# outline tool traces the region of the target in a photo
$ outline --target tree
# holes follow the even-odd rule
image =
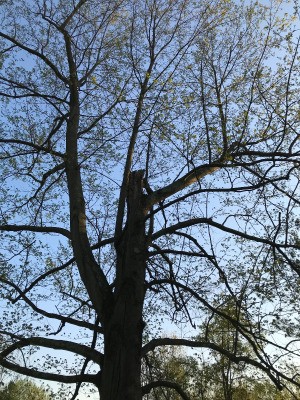
[[[273,400],[298,399],[300,394],[299,388],[288,386],[281,391],[271,382],[245,363],[235,364],[230,359],[214,350],[198,352],[189,355],[178,347],[167,346],[156,349],[146,356],[143,371],[144,381],[158,380],[169,382],[169,387],[157,387],[145,399],[150,400],[159,400],[163,399],[174,400],[180,400],[182,395],[191,400],[237,400],[241,399],[252,400],[268,399]],[[197,341],[206,341],[216,345],[220,344],[223,349],[239,354],[252,354],[251,347],[238,338],[238,332],[229,324],[217,315],[212,315],[200,329],[200,333],[196,336]],[[236,311],[230,303],[230,298],[221,309],[233,318]],[[178,386],[184,391],[180,394],[175,390]],[[288,368],[293,369],[291,361]]]
[[[201,355],[200,360],[197,364],[196,370],[191,378],[194,386],[193,399],[209,400],[237,400],[241,399],[250,400],[268,399],[272,400],[289,399],[295,399],[299,397],[299,389],[287,386],[284,391],[280,391],[271,382],[245,363],[236,364],[225,356],[213,350],[208,353]],[[253,356],[253,350],[234,327],[227,321],[221,318],[217,315],[212,314],[201,328],[196,340],[205,340],[216,344],[221,344],[222,348],[230,352],[240,355],[247,354]],[[233,318],[237,317],[238,312],[240,322],[247,323],[245,318],[232,302],[230,298],[225,297],[222,310]],[[289,369],[293,368],[292,362],[289,362]]]
[[[210,370],[210,380],[209,384],[213,392],[213,396],[214,400],[234,400],[238,388],[242,387],[242,382],[247,382],[247,376],[251,375],[245,363],[236,364],[224,354],[211,350],[208,356],[206,356],[207,360],[202,360],[203,370]],[[238,330],[230,323],[217,315],[212,314],[203,325],[200,329],[200,334],[195,338],[200,341],[202,340],[219,345],[225,350],[236,355],[243,355],[254,356],[252,348],[239,334]],[[220,310],[230,316],[234,319],[238,319],[242,324],[248,324],[249,322],[242,313],[241,309],[237,307],[226,295],[223,301],[223,306],[220,305]],[[245,393],[243,397],[246,398]]]
[[[11,381],[4,389],[0,391],[1,399],[4,400],[47,400],[50,398],[43,389],[38,387],[33,383],[29,381],[25,380],[18,380],[16,381]]]
[[[177,347],[170,346],[166,346],[149,353],[145,358],[142,373],[143,379],[146,383],[154,380],[164,382],[168,382],[170,386],[153,388],[155,389],[145,397],[148,400],[157,400],[161,399],[180,400],[182,395],[188,395],[190,399],[194,399],[194,394],[192,388],[194,379],[199,376],[200,370],[197,363],[197,359],[187,355],[182,350]],[[180,386],[181,392],[179,389]]]
[[[150,374],[150,380],[154,378],[170,382],[169,387],[162,388],[162,387],[155,388],[151,393],[146,396],[147,400],[179,400],[183,397],[173,389],[178,385],[184,390],[183,395],[192,400],[223,400],[229,397],[229,391],[224,391],[224,377],[222,373],[222,366],[213,360],[199,362],[195,356],[189,356],[185,353],[177,348],[170,348],[166,347],[149,355],[146,362],[147,367],[145,371],[145,375]],[[264,399],[275,400],[294,400],[299,398],[299,389],[292,388],[288,387],[281,391],[269,380],[255,374],[254,371],[244,369],[244,374],[240,373],[238,366],[231,365],[231,373],[239,376],[238,378],[230,388],[231,399],[236,400],[242,399],[249,400],[260,400]]]
[[[299,72],[297,14],[283,12],[284,2],[274,1],[271,8],[263,4],[217,0],[195,2],[187,0],[117,0],[109,1],[21,0],[1,2],[0,46],[3,60],[0,73],[1,116],[0,120],[1,166],[1,297],[5,307],[1,329],[5,344],[0,359],[1,366],[31,377],[76,385],[73,400],[84,382],[95,385],[102,400],[138,400],[157,387],[170,387],[170,382],[153,380],[141,385],[141,359],[156,347],[176,345],[211,348],[236,363],[246,363],[266,374],[279,389],[290,383],[298,384],[296,375],[280,367],[279,361],[297,356],[299,288],[299,245],[296,240],[299,174]],[[155,336],[152,316],[177,324],[201,325],[212,313],[231,325],[251,348],[254,355],[236,353],[208,340],[163,338]],[[224,294],[237,306],[234,317],[222,310]],[[78,357],[62,361],[66,351]],[[172,385],[183,398],[187,398],[180,387]],[[26,363],[17,362],[19,353],[25,356]],[[275,334],[286,338],[278,341]]]

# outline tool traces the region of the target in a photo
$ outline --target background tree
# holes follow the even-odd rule
[[[222,399],[227,400],[234,400],[237,387],[241,387],[243,382],[247,381],[247,375],[251,374],[245,363],[236,364],[224,354],[211,350],[202,363],[204,369],[210,370],[210,380],[209,384],[213,393],[211,395],[216,400]],[[238,356],[248,355],[252,357],[254,356],[252,348],[240,335],[238,330],[227,320],[213,313],[200,328],[200,333],[196,338],[197,340],[210,342],[220,346],[225,350]],[[219,310],[244,324],[249,323],[243,314],[243,311],[226,296],[223,299],[223,305],[219,304]]]
[[[169,383],[169,387],[157,387],[149,394],[145,396],[146,399],[153,400],[163,399],[180,400],[182,395],[188,394],[192,399],[194,394],[192,389],[194,380],[200,372],[197,361],[197,359],[186,355],[182,350],[177,347],[172,347],[166,346],[148,354],[144,361],[142,378],[146,383],[153,380],[167,382]],[[180,388],[182,392],[176,392]]]
[[[0,391],[0,395],[2,400],[49,400],[50,398],[48,394],[41,388],[37,386],[33,383],[27,380],[18,380],[16,381],[11,381],[5,388]]]
[[[63,0],[39,0],[34,2],[20,1],[1,2],[0,46],[3,59],[0,74],[1,116],[0,120],[1,170],[0,201],[2,245],[1,252],[1,304],[3,311],[1,331],[6,347],[0,352],[0,365],[30,377],[76,385],[74,399],[83,383],[95,385],[102,400],[139,400],[157,387],[170,387],[170,383],[157,379],[141,384],[141,360],[156,347],[180,345],[213,349],[235,363],[246,363],[266,374],[279,389],[290,383],[298,384],[297,375],[281,367],[285,359],[298,357],[299,246],[295,238],[298,228],[299,140],[299,71],[297,15],[285,13],[286,2],[274,1],[269,8],[265,4],[217,0],[196,2],[187,0],[109,1],[80,0],[76,3]],[[207,339],[194,340],[194,333],[181,339],[161,338],[152,327],[152,315],[170,324],[197,327],[213,315],[223,320],[251,349],[251,354],[243,354]],[[223,310],[225,296],[239,311],[233,316]],[[177,393],[184,397],[182,389],[176,385]],[[21,353],[27,362],[18,362]]]
[[[154,379],[168,382],[168,386],[155,388],[152,392],[145,397],[148,400],[159,400],[163,399],[174,400],[179,400],[185,398],[192,400],[223,400],[227,398],[234,400],[244,399],[247,400],[260,400],[264,399],[275,400],[290,400],[299,398],[299,389],[289,386],[281,391],[269,380],[257,373],[253,368],[232,363],[228,360],[222,360],[222,356],[217,353],[212,351],[189,355],[181,349],[174,347],[170,347],[166,346],[151,353],[147,356],[143,371],[143,377],[145,381]],[[179,387],[183,390],[180,394],[177,390]]]

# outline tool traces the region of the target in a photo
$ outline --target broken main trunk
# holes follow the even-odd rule
[[[143,200],[143,171],[131,172],[127,195],[127,221],[121,236],[116,244],[117,258],[117,269],[114,296],[114,305],[112,313],[104,328],[104,348],[105,352],[100,385],[100,392],[101,400],[141,400],[142,396],[140,379],[141,371],[141,359],[142,337],[144,324],[142,315],[144,298],[144,287],[147,253],[145,226],[145,208]]]

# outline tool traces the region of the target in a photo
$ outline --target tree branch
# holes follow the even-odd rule
[[[0,37],[4,38],[23,50],[39,58],[45,62],[45,64],[49,66],[58,78],[66,84],[68,84],[69,80],[59,72],[58,68],[43,54],[42,54],[38,51],[31,48],[23,44],[14,38],[0,31]]]
[[[35,285],[32,285],[28,288],[23,291],[15,284],[1,277],[0,278],[0,282],[4,283],[4,284],[14,288],[17,292],[19,294],[16,299],[10,299],[11,303],[16,303],[18,300],[23,299],[25,303],[29,305],[32,310],[45,317],[58,320],[63,324],[68,323],[72,325],[92,330],[92,331],[96,329],[99,333],[102,333],[102,329],[88,322],[74,319],[70,317],[53,313],[48,312],[38,307],[27,297],[25,293],[26,293]]]
[[[72,247],[81,279],[85,286],[91,301],[100,319],[102,324],[108,319],[113,302],[113,298],[111,288],[103,271],[95,259],[91,247],[90,241],[87,233],[85,204],[80,167],[78,160],[78,136],[80,116],[80,101],[78,87],[78,76],[76,62],[73,53],[72,44],[72,40],[68,33],[63,29],[59,28],[64,36],[65,43],[65,47],[69,69],[70,85],[69,118],[67,122],[66,137],[66,157],[65,161],[68,191],[69,195],[70,225]]]
[[[74,8],[72,12],[68,15],[64,21],[60,26],[60,29],[63,30],[64,30],[69,23],[72,19],[74,16],[79,10],[88,0],[80,0],[76,6]]]
[[[76,261],[75,257],[74,257],[70,259],[65,263],[59,266],[47,271],[38,277],[26,288],[22,291],[22,295],[24,295],[27,293],[42,280],[46,279],[49,276],[62,270],[66,268]],[[91,249],[94,250],[106,245],[107,244],[111,244],[114,242],[114,238],[110,238],[99,242],[91,246]],[[22,296],[18,296],[14,301],[18,301]]]
[[[10,355],[13,351],[29,346],[40,346],[57,350],[63,350],[77,354],[83,357],[88,358],[93,361],[99,365],[101,365],[103,360],[103,355],[96,350],[84,345],[75,342],[38,337],[23,338],[16,335],[9,334],[11,337],[19,340],[0,352],[0,358],[5,358]],[[1,331],[1,333],[7,333]]]
[[[172,382],[164,380],[161,380],[157,381],[151,382],[143,386],[142,387],[142,394],[145,395],[149,393],[150,393],[151,389],[164,387],[173,389],[180,395],[183,400],[191,400],[189,396],[184,392],[180,385],[175,382]]]
[[[210,163],[212,164],[202,165],[197,167],[180,178],[172,183],[162,188],[155,191],[147,197],[146,202],[146,206],[149,210],[153,205],[158,203],[194,183],[198,181],[207,175],[209,175],[219,170],[221,167],[220,163]]]
[[[51,154],[60,158],[64,158],[64,154],[48,148],[48,147],[38,145],[34,143],[23,140],[17,139],[4,139],[0,138],[0,143],[9,144],[14,144],[28,146],[38,151],[42,151],[46,153],[51,153]]]
[[[244,362],[257,368],[261,370],[268,375],[271,380],[272,380],[279,390],[283,388],[279,380],[279,376],[292,382],[291,378],[286,377],[285,375],[275,369],[272,365],[268,365],[264,366],[261,362],[254,360],[247,356],[238,356],[234,354],[220,346],[216,345],[215,343],[204,341],[196,341],[184,339],[162,338],[157,339],[153,339],[144,346],[142,350],[142,356],[153,350],[157,347],[162,346],[184,346],[198,348],[208,348],[212,350],[216,351],[226,356],[230,360],[237,364],[241,362]],[[271,373],[273,372],[276,376]]]
[[[266,244],[274,248],[290,248],[299,249],[299,245],[287,244],[280,244],[268,239],[266,239],[245,233],[226,226],[220,223],[216,222],[211,218],[194,218],[189,220],[184,221],[158,231],[152,235],[152,239],[155,240],[165,235],[175,233],[177,230],[193,226],[193,225],[204,224],[212,226],[221,230],[228,233],[253,241],[260,243]]]
[[[68,238],[69,240],[71,237],[71,232],[66,229],[58,227],[44,227],[40,226],[24,225],[0,225],[0,231],[7,231],[11,232],[15,231],[16,232],[23,231],[27,231],[45,233],[53,233],[60,234]]]
[[[95,384],[97,379],[97,375],[86,374],[78,375],[66,375],[51,373],[42,372],[37,370],[21,366],[5,360],[3,360],[0,352],[0,363],[3,367],[20,374],[34,378],[53,381],[70,384],[74,383],[83,382],[89,382]]]

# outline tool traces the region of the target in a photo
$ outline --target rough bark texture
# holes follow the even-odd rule
[[[115,301],[113,312],[105,328],[105,354],[102,373],[100,390],[101,400],[141,400],[142,396],[140,379],[141,365],[141,355],[143,324],[142,314],[144,295],[144,283],[147,251],[146,253],[145,220],[142,189],[143,171],[131,172],[127,196],[127,221],[122,236],[116,244],[117,256],[117,274],[114,293]]]

